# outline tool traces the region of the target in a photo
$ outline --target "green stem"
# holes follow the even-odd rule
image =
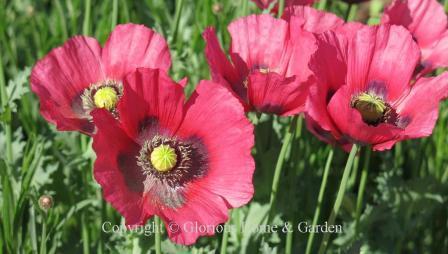
[[[363,201],[365,188],[367,180],[369,166],[371,154],[371,149],[367,147],[365,155],[365,159],[361,175],[360,185],[359,187],[357,201],[356,206],[355,235],[356,236],[358,235],[359,231],[359,223],[360,217]]]
[[[85,35],[89,35],[90,33],[90,25],[91,7],[91,0],[86,0],[85,3],[85,10],[83,24],[83,34]]]
[[[351,11],[353,4],[349,3],[351,4],[348,4],[348,6],[346,10],[345,16],[345,20],[346,22],[349,21]]]
[[[46,249],[47,235],[47,226],[46,224],[47,216],[46,212],[43,212],[42,220],[42,224],[41,241],[40,250],[40,254],[45,254],[47,253]]]
[[[114,29],[117,24],[118,20],[118,0],[113,0],[112,11],[111,29],[112,30]]]
[[[180,19],[184,3],[184,0],[180,0],[176,1],[177,5],[176,3],[175,19],[172,31],[172,42],[174,45],[177,39],[179,26],[180,22]]]
[[[295,127],[297,120],[298,116],[294,116],[292,121],[291,124],[284,137],[283,142],[278,159],[276,165],[274,173],[273,179],[270,196],[269,208],[269,212],[267,220],[268,225],[271,221],[273,216],[274,211],[273,206],[275,204],[276,200],[279,182],[280,177],[284,162],[285,162],[287,151],[291,142],[293,136],[296,129]]]
[[[60,2],[60,0],[56,0],[55,2],[55,6],[58,12],[59,20],[60,24],[62,28],[62,34],[63,38],[61,38],[65,41],[68,37],[68,34],[66,21],[65,18],[66,18],[65,13],[62,6]]]
[[[327,181],[331,164],[333,159],[334,152],[333,147],[329,152],[327,158],[327,160],[325,166],[321,184],[318,196],[317,204],[313,219],[312,226],[317,225],[320,214],[323,199],[327,183]],[[304,253],[308,254],[311,253],[312,246],[314,238],[314,233],[310,233],[307,243],[306,252]]]
[[[356,154],[358,150],[358,146],[357,144],[353,144],[352,148],[347,161],[343,174],[335,202],[331,213],[328,221],[328,225],[333,225],[338,214],[345,194],[347,182],[349,178],[350,172],[352,168],[354,159]],[[317,253],[321,254],[325,253],[328,243],[330,235],[326,232],[323,237],[323,239],[319,248],[319,252]]]
[[[242,8],[241,9],[241,15],[239,16],[246,16],[248,13],[248,2],[250,1],[246,0],[240,0],[242,1],[241,4]]]
[[[285,254],[291,254],[292,252],[293,233],[293,230],[288,230],[287,232],[286,239]],[[291,220],[287,222],[289,225],[293,225],[293,223]]]
[[[327,0],[320,0],[318,4],[318,5],[317,9],[321,10],[325,10],[327,5]]]
[[[225,226],[223,231],[221,245],[220,251],[220,254],[224,254],[227,253],[227,246],[229,234],[228,230],[224,229],[226,228]],[[229,219],[227,223],[226,223],[227,225],[230,224],[232,214],[232,210],[229,214]]]
[[[89,254],[90,252],[90,248],[89,243],[90,245],[89,234],[88,223],[86,219],[86,211],[83,211],[82,215],[81,213],[82,233],[83,251],[84,254]]]
[[[9,168],[13,161],[12,138],[11,116],[11,112],[8,107],[8,95],[6,89],[6,82],[4,74],[3,66],[2,51],[0,51],[0,93],[1,105],[3,109],[4,110],[5,110],[4,114],[7,114],[5,118],[9,120],[8,121],[3,123],[3,127],[5,131],[6,147],[6,153],[5,158],[7,162]]]
[[[278,14],[278,18],[281,18],[282,15],[285,7],[285,0],[279,0],[279,6],[277,16]]]
[[[155,230],[155,250],[156,254],[162,254],[161,247],[161,222],[159,217],[158,216],[154,216],[154,218],[155,226],[157,227]]]

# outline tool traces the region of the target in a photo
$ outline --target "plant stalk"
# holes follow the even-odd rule
[[[352,168],[355,156],[357,153],[359,148],[357,144],[353,144],[352,148],[347,161],[345,167],[339,188],[335,202],[328,221],[328,225],[333,225],[338,214],[344,197],[347,185],[347,182],[349,178],[350,172]],[[330,234],[325,233],[318,252],[320,254],[324,254],[328,245]]]

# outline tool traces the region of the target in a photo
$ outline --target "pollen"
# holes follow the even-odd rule
[[[110,111],[112,111],[115,107],[118,102],[119,98],[117,91],[112,87],[107,86],[105,87],[99,88],[95,93],[93,97],[94,103],[97,108],[104,108]]]
[[[352,107],[357,109],[360,113],[364,122],[368,124],[375,125],[379,124],[382,121],[388,107],[382,98],[374,94],[368,93],[360,93],[352,102]]]
[[[150,155],[150,159],[153,166],[157,171],[162,172],[167,172],[174,168],[177,162],[177,157],[176,153],[174,149],[168,145],[163,144],[153,149]]]

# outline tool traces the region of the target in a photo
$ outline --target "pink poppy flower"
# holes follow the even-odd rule
[[[445,13],[444,8],[437,0],[396,0],[386,9],[382,18],[382,23],[401,25],[405,27],[409,30],[420,47],[422,56],[420,65],[417,70],[425,74],[439,67],[448,67],[448,40],[447,17]]]
[[[94,176],[103,189],[104,198],[125,217],[127,226],[143,225],[153,215],[159,216],[164,222],[170,239],[179,244],[193,244],[199,236],[212,235],[216,226],[228,220],[228,209],[242,206],[251,200],[253,193],[252,177],[255,165],[250,153],[254,144],[253,127],[246,118],[243,107],[228,89],[213,84],[209,81],[202,81],[186,103],[182,86],[173,82],[164,71],[140,68],[125,78],[123,95],[117,106],[117,111],[121,116],[118,121],[111,113],[104,109],[96,109],[91,113],[98,130],[93,137],[93,148],[97,155],[94,167]]]
[[[424,137],[431,134],[438,116],[438,102],[447,95],[448,81],[448,73],[432,78],[421,78],[411,85],[413,72],[419,60],[420,52],[410,33],[402,27],[383,25],[374,27],[363,26],[350,39],[345,35],[330,31],[318,36],[318,48],[310,63],[310,67],[315,73],[317,81],[311,88],[307,108],[308,126],[320,139],[330,143],[337,143],[347,150],[351,147],[352,142],[372,146],[374,150],[383,150],[390,149],[395,143],[403,140]],[[431,100],[426,99],[431,96]]]
[[[304,30],[295,22],[287,22],[283,20],[274,18],[269,15],[253,15],[239,19],[231,23],[228,28],[232,39],[230,53],[231,63],[227,58],[220,46],[213,28],[208,28],[203,34],[206,44],[205,54],[209,64],[213,80],[231,89],[244,105],[247,111],[250,110],[281,115],[292,115],[303,111],[308,89],[311,82],[311,72],[308,68],[308,62],[311,55],[315,50],[315,40],[312,34]]]
[[[159,68],[165,70],[169,69],[171,61],[168,47],[163,37],[142,25],[126,24],[117,26],[106,41],[104,48],[93,38],[85,36],[76,36],[70,39],[62,46],[54,49],[36,64],[33,69],[30,77],[32,91],[40,98],[40,111],[43,117],[49,122],[56,125],[58,130],[65,131],[78,131],[91,136],[95,129],[90,114],[94,108],[106,108],[117,116],[115,110],[118,101],[122,94],[122,80],[125,75],[139,67]]]

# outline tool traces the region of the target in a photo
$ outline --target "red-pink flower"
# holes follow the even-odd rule
[[[228,209],[241,206],[249,202],[253,195],[252,177],[255,165],[250,153],[254,143],[253,127],[246,118],[242,106],[229,90],[206,81],[201,82],[189,100],[185,102],[183,87],[173,82],[164,71],[148,69],[138,69],[124,79],[124,93],[117,107],[117,111],[120,116],[118,121],[106,109],[97,109],[91,113],[98,130],[93,137],[93,148],[98,156],[94,166],[94,176],[103,189],[104,198],[124,216],[128,226],[142,225],[154,214],[163,219],[170,238],[177,243],[189,245],[194,243],[199,236],[214,234],[214,228],[228,219]]]
[[[328,142],[341,144],[345,149],[349,149],[352,143],[357,143],[372,146],[374,150],[384,150],[389,149],[397,142],[403,140],[424,137],[431,134],[438,116],[438,104],[448,93],[448,73],[432,78],[420,78],[412,85],[412,75],[420,56],[419,48],[408,31],[401,27],[395,26],[383,25],[373,27],[365,26],[361,28],[350,39],[343,34],[330,31],[318,36],[318,48],[310,63],[310,67],[314,71],[318,81],[311,88],[307,108],[308,127],[321,139]]]
[[[315,40],[312,34],[301,29],[300,25],[295,22],[287,22],[283,20],[274,18],[269,15],[252,15],[232,22],[228,28],[232,39],[230,53],[231,63],[227,58],[220,45],[213,29],[209,28],[204,32],[203,36],[207,43],[205,51],[213,80],[230,88],[245,106],[247,110],[284,115],[292,115],[302,111],[306,100],[308,88],[311,81],[311,72],[308,68],[308,61],[315,48]]]
[[[93,109],[98,107],[105,108],[113,112],[122,92],[122,80],[125,75],[139,67],[159,68],[165,70],[169,69],[171,61],[168,47],[163,37],[142,25],[128,24],[117,26],[106,42],[104,48],[93,38],[85,36],[76,36],[70,39],[62,46],[54,49],[34,66],[31,76],[31,89],[36,93],[40,100],[40,112],[47,121],[56,125],[58,130],[76,130],[89,135],[94,132],[94,126],[90,114]]]
[[[421,65],[417,70],[422,70],[423,74],[440,67],[448,67],[448,36],[447,17],[445,13],[444,8],[437,0],[396,0],[386,9],[382,18],[382,23],[401,25],[405,27],[410,31],[420,47],[422,56],[421,61]]]

